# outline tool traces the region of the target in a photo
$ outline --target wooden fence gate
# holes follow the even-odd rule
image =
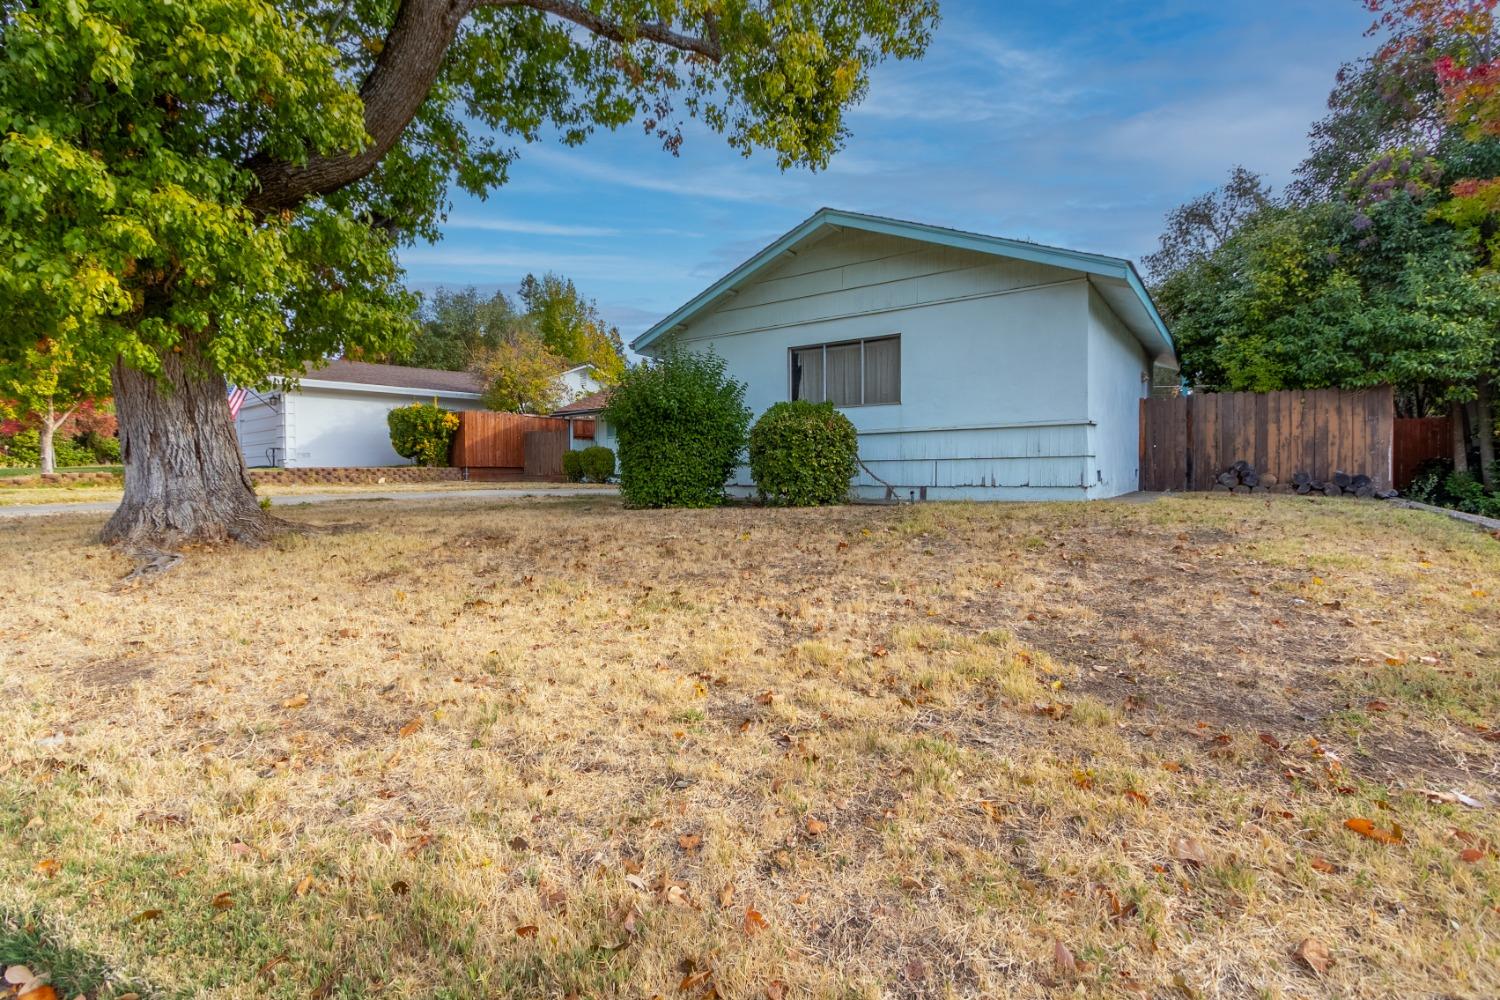
[[[537,481],[563,479],[562,456],[568,448],[568,431],[564,430],[535,430],[525,432],[523,448],[524,454],[524,479]]]
[[[1451,458],[1454,451],[1450,418],[1443,416],[1423,418],[1398,418],[1394,421],[1393,482],[1395,488],[1404,490],[1410,485],[1421,465],[1426,461],[1437,458]]]
[[[467,478],[490,481],[519,480],[533,476],[533,465],[528,450],[528,439],[533,432],[561,436],[563,450],[567,447],[568,423],[566,419],[487,411],[462,411],[451,454],[451,464],[464,469]],[[554,473],[535,472],[539,478],[562,479],[561,450],[557,451]],[[535,465],[535,469],[552,468],[551,463]]]
[[[1217,476],[1240,459],[1287,484],[1298,471],[1309,473],[1316,482],[1331,479],[1336,471],[1369,475],[1381,488],[1392,484],[1394,393],[1389,387],[1362,391],[1325,390],[1254,393],[1194,394],[1170,398],[1141,400],[1140,488],[1149,491],[1177,490],[1204,491],[1213,488]]]

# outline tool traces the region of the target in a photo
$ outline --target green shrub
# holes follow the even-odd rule
[[[40,454],[39,433],[36,429],[21,430],[3,442],[4,453],[0,460],[7,467],[35,467],[40,465]]]
[[[659,361],[630,367],[621,377],[601,418],[615,429],[618,441],[621,495],[631,507],[706,507],[719,505],[724,500],[724,486],[742,457],[750,414],[743,401],[745,386],[727,376],[724,361],[715,354],[696,354],[670,348]]]
[[[606,483],[614,475],[616,466],[615,453],[606,446],[592,446],[580,452],[582,474],[592,483]]]
[[[448,466],[451,443],[460,422],[457,414],[433,404],[416,404],[389,410],[388,419],[392,445],[397,454],[424,466]]]
[[[562,468],[567,481],[575,483],[583,481],[584,473],[582,451],[576,450],[565,451],[562,457]]]
[[[96,464],[115,464],[120,462],[121,458],[120,442],[116,436],[103,434],[90,429],[74,439],[78,445],[88,450],[92,455]]]
[[[857,434],[850,420],[830,403],[812,403],[804,400],[774,404],[757,420],[749,435],[749,459],[751,472],[758,489],[769,503],[787,506],[809,506],[841,503],[847,499],[850,481],[857,472]]]

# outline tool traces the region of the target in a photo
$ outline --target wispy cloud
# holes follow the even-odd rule
[[[528,235],[574,237],[610,237],[619,235],[622,230],[612,227],[558,224],[540,221],[524,220],[501,217],[485,217],[469,215],[453,215],[442,224],[445,230],[474,230]]]

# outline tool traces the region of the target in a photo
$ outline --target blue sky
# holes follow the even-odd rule
[[[573,279],[628,340],[823,205],[1136,258],[1152,249],[1165,211],[1216,184],[1239,162],[1283,184],[1306,150],[1306,130],[1322,112],[1337,66],[1372,47],[1362,33],[1370,18],[1355,0],[996,0],[943,0],[943,21],[924,61],[881,65],[865,101],[850,114],[851,139],[825,172],[779,171],[769,154],[743,158],[712,133],[688,123],[682,154],[674,158],[636,126],[598,135],[581,148],[546,141],[524,148],[507,184],[484,201],[456,198],[440,242],[403,251],[409,285],[513,290],[525,272],[554,270]]]

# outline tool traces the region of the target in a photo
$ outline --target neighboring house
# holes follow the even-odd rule
[[[586,396],[599,392],[603,385],[595,377],[595,366],[587,363],[567,369],[557,377],[563,388],[563,400],[565,404],[570,404]]]
[[[254,467],[380,467],[412,464],[392,450],[386,415],[392,408],[430,401],[451,410],[482,410],[480,380],[470,373],[336,360],[316,369],[311,366],[293,391],[253,391],[238,413],[235,426],[247,465]]]
[[[858,429],[861,466],[854,485],[862,496],[1041,500],[1109,497],[1139,488],[1139,399],[1149,394],[1153,364],[1177,368],[1172,341],[1132,264],[1127,260],[824,208],[636,339],[631,348],[646,355],[659,354],[669,340],[687,349],[716,352],[747,387],[746,401],[757,416],[775,402],[791,399],[832,400]],[[750,489],[748,469],[740,469],[733,486]]]
[[[550,415],[569,420],[569,448],[576,450],[596,445],[605,446],[617,452],[617,441],[612,428],[599,416],[608,402],[609,394],[608,390],[601,390],[579,399]]]

